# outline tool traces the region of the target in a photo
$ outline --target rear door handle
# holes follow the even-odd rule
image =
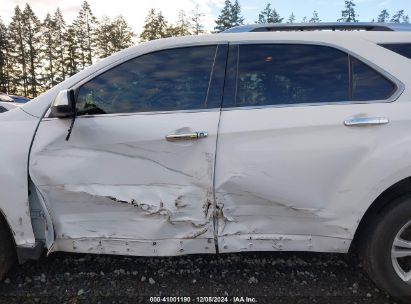
[[[363,117],[361,118],[353,118],[345,120],[344,123],[345,126],[363,126],[382,125],[387,124],[389,123],[389,119],[384,117]]]
[[[166,140],[169,141],[176,141],[191,140],[195,140],[208,137],[208,133],[204,131],[197,131],[197,132],[178,134],[171,134],[166,136]]]

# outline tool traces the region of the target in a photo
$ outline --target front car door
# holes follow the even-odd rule
[[[396,100],[401,92],[401,84],[382,70],[332,46],[298,43],[260,44],[243,44],[230,46],[225,93],[218,138],[216,168],[216,202],[219,214],[218,229],[218,244],[221,252],[263,250],[346,251],[364,211],[372,201],[368,201],[379,181],[384,179],[383,168],[377,151],[385,151],[387,146],[395,147],[397,138],[406,138],[404,106]]]
[[[29,169],[31,177],[39,194],[50,213],[55,231],[55,240],[51,251],[60,251],[146,255],[174,255],[192,253],[215,253],[213,221],[213,178],[217,131],[219,120],[227,46],[221,44],[173,48],[149,53],[127,61],[75,87],[78,113],[70,139],[65,139],[72,119],[53,118],[47,115],[40,123],[31,152]]]

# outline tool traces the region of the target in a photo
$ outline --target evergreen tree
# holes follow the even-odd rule
[[[183,10],[180,10],[178,15],[178,19],[175,25],[170,27],[169,26],[169,30],[170,36],[182,36],[191,35],[190,29],[192,28],[190,21]]]
[[[308,23],[308,18],[305,16],[304,16],[301,21],[301,23]]]
[[[79,49],[77,46],[76,36],[76,32],[73,26],[69,26],[66,32],[65,31],[64,56],[64,64],[66,67],[66,73],[69,77],[75,74],[79,71],[80,64],[81,66],[80,59]]]
[[[233,5],[231,6],[230,21],[232,27],[241,25],[244,23],[244,19],[241,14],[241,8],[239,4],[238,0],[235,0]]]
[[[215,20],[216,25],[214,29],[216,34],[217,33],[222,32],[232,27],[231,20],[231,14],[232,8],[231,10],[232,5],[230,1],[231,0],[225,0],[225,3],[223,8],[220,13],[217,20]]]
[[[296,19],[294,13],[292,12],[287,21],[287,23],[294,23]]]
[[[50,88],[57,83],[55,79],[56,78],[55,73],[55,63],[56,59],[55,50],[57,44],[55,40],[55,34],[56,30],[54,21],[48,12],[42,26],[41,36],[42,38],[42,46],[41,50],[43,59],[46,63],[44,67],[42,83],[46,88]]]
[[[7,28],[4,24],[1,18],[0,19],[0,92],[7,92],[8,90],[8,84],[9,78],[7,65],[8,55],[8,50],[9,48],[7,36]]]
[[[38,92],[38,87],[39,83],[37,77],[40,72],[41,64],[40,60],[41,38],[40,33],[41,25],[39,20],[31,8],[29,4],[27,4],[23,12],[23,16],[22,23],[24,27],[24,37],[25,47],[27,48],[26,52],[28,65],[28,71],[29,77],[28,77],[30,89],[29,93],[31,97],[37,96]]]
[[[322,21],[320,19],[317,11],[314,11],[313,14],[312,18],[308,21],[311,23],[317,23]]]
[[[55,45],[55,81],[58,83],[62,81],[66,78],[65,55],[65,51],[64,47],[65,41],[65,35],[66,25],[62,14],[58,7],[53,16],[53,20],[55,29],[54,35]]]
[[[112,23],[112,38],[111,42],[112,52],[117,52],[121,50],[129,47],[133,45],[133,38],[134,34],[133,32],[125,20],[121,15],[120,15],[116,17]]]
[[[76,43],[79,50],[80,59],[81,67],[83,68],[93,63],[93,56],[95,52],[95,37],[96,33],[97,21],[92,12],[89,4],[85,0],[82,5],[79,13],[76,19],[73,24],[73,28],[75,31]]]
[[[342,17],[337,21],[342,22],[358,22],[357,16],[358,18],[358,16],[355,11],[355,7],[356,5],[353,0],[345,0],[345,6],[343,10],[342,11]]]
[[[389,14],[387,10],[385,9],[383,10],[382,10],[380,14],[378,16],[377,22],[384,23],[389,21]]]
[[[272,4],[268,3],[263,11],[260,12],[258,21],[255,22],[260,24],[267,23],[280,23],[282,22],[284,18],[281,18],[280,16],[274,8],[272,9],[271,10],[271,5]]]
[[[406,16],[404,10],[400,10],[395,14],[394,14],[390,21],[390,22],[397,23],[409,23],[409,18],[407,14]]]
[[[97,54],[99,58],[103,58],[107,57],[112,54],[111,40],[112,38],[112,25],[111,21],[108,16],[103,16],[102,20],[99,23],[98,29],[96,31],[96,46]]]
[[[191,32],[195,35],[199,35],[200,34],[205,33],[204,26],[202,23],[202,18],[204,17],[204,13],[203,13],[199,10],[199,6],[200,5],[196,4],[195,8],[191,13],[192,15],[190,19],[191,28]]]
[[[149,12],[145,20],[145,23],[143,27],[143,30],[140,36],[141,41],[148,41],[161,38],[170,37],[170,33],[168,24],[161,12],[157,13],[153,7]]]
[[[27,59],[26,52],[23,29],[24,29],[22,12],[19,6],[15,6],[14,14],[8,28],[8,39],[10,44],[9,61],[11,68],[9,75],[9,87],[8,92],[11,93],[21,93],[26,96],[28,95],[28,84]]]

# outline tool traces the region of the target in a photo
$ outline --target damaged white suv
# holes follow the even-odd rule
[[[17,252],[19,262],[56,251],[109,254],[158,256],[249,251],[293,251],[348,252],[355,244],[371,277],[381,288],[398,297],[411,296],[411,129],[411,33],[406,26],[373,24],[258,25],[235,28],[230,33],[167,39],[141,44],[118,53],[84,70],[16,110],[0,114],[0,216],[0,275],[5,276]]]

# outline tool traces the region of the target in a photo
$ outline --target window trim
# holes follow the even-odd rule
[[[238,53],[240,45],[266,45],[273,44],[290,45],[294,44],[320,46],[330,47],[343,52],[350,58],[354,58],[365,64],[393,83],[395,87],[389,98],[381,100],[374,100],[360,101],[352,100],[332,102],[317,102],[307,103],[285,104],[255,106],[233,107],[224,107],[225,96],[223,97],[222,111],[242,110],[253,109],[275,108],[296,107],[321,106],[341,105],[362,104],[385,103],[391,103],[396,101],[401,95],[405,89],[405,85],[397,78],[376,64],[344,47],[330,43],[324,42],[293,40],[279,40],[275,41],[269,40],[254,41],[244,41],[232,43],[229,43],[230,50],[236,46],[237,52],[236,56],[237,58],[236,67],[229,66],[233,64],[230,58],[231,53],[228,54],[227,67],[227,71],[234,69],[237,71],[239,59]],[[237,74],[235,75],[226,73],[226,84],[234,80],[237,82]],[[233,88],[225,87],[224,90],[224,95],[227,94],[227,90]],[[235,96],[237,92],[230,92],[228,95]]]

